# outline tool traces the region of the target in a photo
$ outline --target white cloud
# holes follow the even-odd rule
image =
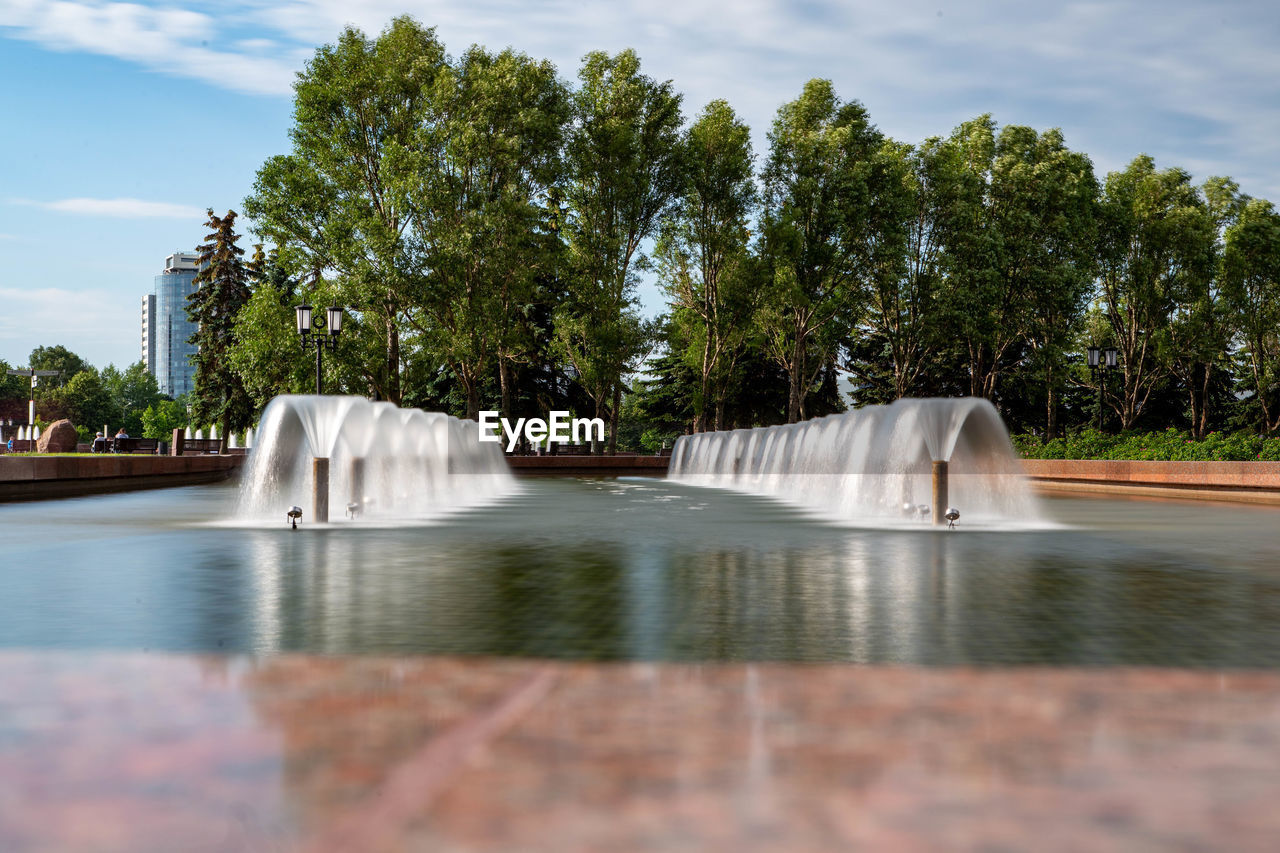
[[[136,298],[123,298],[103,290],[74,291],[60,288],[28,288],[5,286],[0,288],[0,303],[6,304],[6,310],[0,314],[0,355],[12,364],[25,364],[29,353],[37,346],[63,345],[99,368],[119,358],[112,354],[120,352],[120,334],[122,329],[135,328],[140,331],[140,301]],[[132,356],[135,362],[140,356],[140,352]]]
[[[333,41],[347,23],[376,35],[395,15],[408,14],[433,27],[455,55],[474,42],[496,49],[508,46],[554,61],[566,78],[572,78],[585,51],[635,47],[651,75],[676,82],[691,116],[712,98],[726,98],[752,126],[758,150],[778,105],[796,95],[808,77],[831,77],[841,96],[863,100],[882,129],[909,142],[950,131],[955,123],[991,111],[999,122],[1063,127],[1069,143],[1087,149],[1104,169],[1120,166],[1142,151],[1158,153],[1171,162],[1209,161],[1214,172],[1236,174],[1258,194],[1280,194],[1270,155],[1280,123],[1273,82],[1280,73],[1280,16],[1267,0],[1206,4],[1172,0],[1153,15],[1149,3],[1088,0],[1048,5],[1009,0],[974,2],[822,0],[801,4],[788,0],[498,0],[364,0],[231,0],[154,5],[106,0],[0,0],[0,30],[60,50],[76,50],[114,56],[158,72],[186,76],[236,91],[287,96],[294,75],[319,44]]]
[[[0,0],[0,27],[10,28],[15,36],[58,50],[87,52],[131,61],[153,70],[199,79],[218,86],[248,93],[287,95],[296,63],[292,54],[286,59],[270,58],[208,48],[209,39],[219,31],[219,21],[207,14],[169,7],[160,8],[129,2],[93,2],[89,0],[57,0],[43,3],[36,0]]]
[[[103,199],[83,198],[70,198],[48,202],[33,202],[15,199],[15,203],[28,204],[60,212],[94,216],[107,216],[121,218],[162,218],[192,220],[201,220],[207,211],[193,206],[128,198]]]

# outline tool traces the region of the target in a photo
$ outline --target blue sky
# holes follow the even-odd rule
[[[759,156],[774,112],[812,77],[830,77],[842,98],[862,100],[883,132],[909,143],[946,132],[962,121],[990,111],[999,123],[1062,128],[1068,145],[1090,155],[1100,176],[1144,152],[1197,177],[1230,174],[1251,195],[1280,200],[1276,155],[1280,142],[1280,13],[1274,3],[976,3],[659,0],[503,0],[366,2],[358,5],[330,0],[129,3],[106,0],[0,0],[0,311],[0,358],[23,365],[34,345],[64,344],[96,365],[131,363],[139,358],[139,304],[168,253],[200,242],[204,208],[238,209],[262,160],[287,148],[292,77],[318,45],[334,40],[346,22],[376,34],[393,15],[407,13],[434,27],[455,56],[473,42],[551,59],[570,80],[587,50],[636,48],[647,74],[675,82],[690,117],[712,98],[725,97],[752,127]],[[640,293],[650,313],[660,307],[657,292],[647,284]]]

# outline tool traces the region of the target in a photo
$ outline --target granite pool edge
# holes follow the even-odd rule
[[[51,499],[115,492],[207,484],[229,479],[245,462],[245,455],[210,455],[195,456],[0,456],[0,502]]]

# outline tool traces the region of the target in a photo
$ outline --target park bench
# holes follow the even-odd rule
[[[563,444],[557,443],[550,446],[550,453],[553,455],[591,455],[592,450],[590,444]]]
[[[112,452],[118,454],[143,454],[154,455],[158,453],[159,443],[157,439],[147,438],[117,437],[112,440]]]
[[[213,454],[222,453],[223,439],[201,438],[183,438],[180,446],[179,455],[208,453]]]
[[[12,439],[12,449],[7,451],[14,453],[23,453],[34,452],[36,449],[36,441],[28,439]],[[7,447],[8,442],[5,442],[2,446]]]

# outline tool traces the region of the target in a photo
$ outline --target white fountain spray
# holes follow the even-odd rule
[[[674,481],[750,492],[780,498],[842,522],[875,526],[957,522],[947,514],[955,507],[961,525],[994,528],[1039,526],[1045,522],[1000,417],[989,401],[976,398],[952,399],[903,399],[887,406],[874,406],[791,425],[683,436],[676,442],[668,475]]]
[[[303,521],[420,519],[456,508],[474,505],[514,491],[515,482],[497,445],[478,441],[478,425],[442,414],[399,408],[389,403],[373,403],[362,397],[289,395],[274,398],[263,413],[242,482],[238,518],[275,523],[295,504],[307,509]]]

